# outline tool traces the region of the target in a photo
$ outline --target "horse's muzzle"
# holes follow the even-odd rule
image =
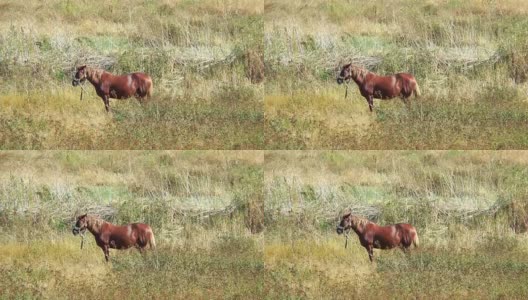
[[[79,86],[77,85],[83,84],[86,79],[87,78],[83,78],[79,79],[74,77],[72,81],[72,85],[75,86]]]
[[[338,84],[342,84],[344,81],[344,79],[342,78],[337,78],[337,82]]]
[[[73,227],[72,231],[73,235],[77,235],[81,233],[81,229],[78,227]]]
[[[344,231],[343,227],[339,226],[336,228],[336,229],[337,234],[342,234]]]

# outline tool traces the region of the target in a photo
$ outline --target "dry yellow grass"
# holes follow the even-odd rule
[[[265,37],[267,76],[265,103],[265,134],[268,149],[344,149],[525,149],[528,139],[522,127],[528,118],[526,114],[527,54],[528,45],[522,36],[528,27],[525,21],[528,5],[517,1],[506,1],[499,3],[484,1],[417,1],[408,0],[364,2],[360,1],[291,1],[287,3],[270,0],[265,3],[266,8],[264,33]],[[369,113],[365,100],[354,83],[350,84],[348,100],[343,100],[344,88],[336,84],[335,79],[340,66],[352,62],[379,74],[406,72],[414,74],[421,88],[423,96],[407,107],[398,99],[390,101],[374,100],[375,113]]]
[[[524,186],[527,179],[528,152],[522,151],[268,151],[265,155],[266,232],[264,250],[266,289],[271,297],[348,299],[353,298],[392,298],[396,294],[403,298],[524,298],[528,293],[528,289],[520,283],[528,279],[522,270],[528,266],[528,226],[527,191]],[[375,250],[375,263],[370,263],[366,250],[361,246],[356,234],[351,231],[347,250],[344,237],[336,234],[335,227],[345,209],[370,218],[379,224],[412,223],[417,229],[421,244],[407,255],[398,249],[390,250]]]
[[[300,240],[295,240],[290,244],[285,244],[279,241],[267,240],[264,253],[265,264],[267,272],[271,272],[276,269],[289,268],[299,273],[299,279],[293,274],[284,285],[287,285],[290,291],[302,291],[304,297],[311,298],[317,298],[325,295],[320,292],[326,290],[329,282],[336,285],[353,285],[355,290],[361,290],[363,286],[368,285],[369,280],[373,280],[379,276],[375,271],[368,263],[364,263],[366,252],[361,248],[353,245],[345,250],[343,241],[337,238],[325,239],[320,239]],[[324,279],[316,276],[304,277],[309,273],[324,275]]]
[[[133,298],[218,299],[237,297],[256,299],[263,297],[263,252],[264,236],[262,232],[263,205],[261,196],[263,152],[257,151],[1,151],[0,156],[0,271],[0,298],[43,298],[64,299],[74,295],[104,299],[111,299],[134,295]],[[114,224],[141,222],[151,225],[155,234],[157,247],[143,256],[136,249],[110,251],[111,262],[105,263],[104,256],[90,232],[86,233],[84,249],[80,249],[81,239],[72,235],[71,230],[75,216],[83,213],[99,214]]]
[[[134,0],[119,2],[98,1],[94,2],[48,0],[44,1],[3,1],[0,22],[0,78],[5,84],[0,87],[0,124],[4,129],[0,135],[0,149],[258,149],[263,145],[262,109],[263,69],[255,73],[255,66],[262,65],[263,54],[262,37],[263,2],[242,0],[218,1],[161,1],[149,2]],[[85,101],[79,102],[80,89],[71,87],[72,70],[83,63],[115,73],[146,72],[154,79],[154,95],[149,104],[141,105],[134,99],[122,101],[111,100],[112,113],[106,115],[102,101],[89,83],[85,85]]]

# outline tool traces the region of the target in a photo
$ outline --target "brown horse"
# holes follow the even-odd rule
[[[109,98],[121,99],[125,99],[133,96],[142,101],[151,97],[153,88],[153,85],[151,77],[144,73],[138,72],[125,75],[114,75],[101,69],[92,68],[85,65],[77,68],[76,73],[72,81],[72,85],[76,86],[83,83],[86,79],[92,83],[96,90],[97,95],[101,97],[105,105],[106,111],[109,112]],[[81,94],[81,101],[82,99],[82,92]]]
[[[103,220],[93,215],[84,214],[78,217],[75,225],[72,230],[73,235],[79,234],[84,235],[86,230],[90,231],[94,236],[97,244],[103,251],[107,262],[109,261],[109,249],[127,249],[131,247],[136,247],[142,254],[148,244],[151,250],[155,248],[155,240],[152,229],[149,225],[140,223],[135,223],[122,226],[117,226]]]
[[[386,76],[380,76],[367,70],[351,64],[346,64],[342,69],[337,79],[337,84],[348,83],[351,79],[355,81],[359,88],[361,94],[368,102],[370,111],[372,112],[373,106],[373,99],[391,99],[395,97],[400,97],[406,104],[409,98],[413,93],[416,97],[420,97],[420,90],[416,80],[413,75],[406,73],[398,73],[394,75]],[[346,88],[345,99],[348,93],[348,85]]]
[[[355,231],[359,238],[361,245],[367,250],[371,263],[373,260],[373,249],[388,249],[400,247],[405,253],[412,244],[416,247],[418,247],[419,241],[416,229],[412,225],[403,223],[386,226],[380,226],[366,219],[354,216],[350,213],[348,213],[343,216],[341,221],[336,230],[339,235],[345,232],[346,238],[345,249],[348,241],[348,234],[351,229]]]

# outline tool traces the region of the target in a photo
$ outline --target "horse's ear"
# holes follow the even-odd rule
[[[83,66],[80,66],[76,69],[78,70],[82,70],[86,68],[86,65],[81,65]]]
[[[84,218],[88,215],[87,214],[83,214],[85,215],[82,215],[78,217],[79,219]]]
[[[351,214],[351,212],[349,212],[345,214],[344,213],[343,218],[348,218]]]

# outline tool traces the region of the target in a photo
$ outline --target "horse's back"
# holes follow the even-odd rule
[[[411,232],[415,232],[416,231],[415,227],[410,224],[406,223],[400,223],[393,225],[396,226],[399,230]]]
[[[136,72],[134,73],[128,74],[133,77],[134,81],[141,83],[151,83],[152,81],[151,77],[147,74],[142,72]]]
[[[386,76],[381,76],[373,73],[369,73],[365,80],[365,84],[362,88],[367,92],[367,95],[372,94],[374,98],[381,99],[390,99],[397,96],[399,91],[395,89],[397,81],[396,77],[392,75]]]
[[[142,223],[132,223],[126,225],[118,226],[114,226],[112,234],[113,235],[113,239],[120,240],[123,245],[126,246],[125,248],[131,247],[135,245],[142,247],[146,246],[148,242],[153,234],[151,227],[149,225]]]
[[[152,95],[152,81],[151,77],[147,74],[142,72],[136,72],[123,75],[112,75],[109,78],[110,94],[112,98],[124,99],[133,96],[144,98]],[[115,90],[114,94],[110,93]]]
[[[368,227],[368,232],[369,230],[374,241],[372,241],[375,248],[386,249],[397,247],[398,245],[401,234],[396,225],[380,226],[371,222],[372,226]]]
[[[404,223],[398,223],[398,224],[383,226],[378,226],[376,230],[376,235],[377,239],[383,240],[386,247],[381,248],[391,248],[396,247],[402,245],[406,247],[410,246],[416,234],[416,229],[412,225]]]
[[[133,224],[129,224],[134,228],[139,231],[145,232],[150,231],[151,231],[151,227],[147,224],[143,223],[131,223]]]
[[[149,80],[150,78],[151,77],[147,74],[143,72],[135,72],[133,73],[128,74],[132,76],[136,79],[139,80]]]
[[[408,73],[398,73],[394,75],[396,76],[403,79],[408,80],[415,80],[415,78],[412,74]]]

